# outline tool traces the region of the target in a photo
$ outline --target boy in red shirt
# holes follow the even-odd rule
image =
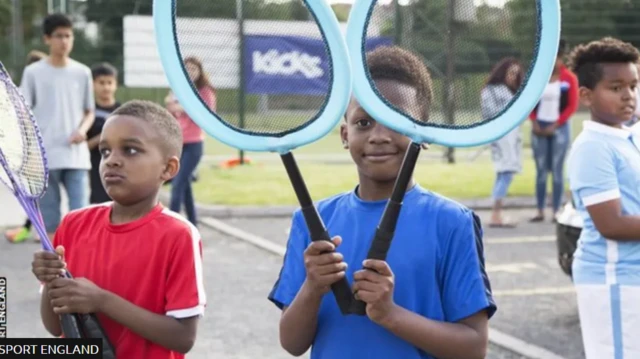
[[[53,336],[62,336],[59,315],[65,313],[96,313],[115,349],[119,359],[141,359],[182,358],[194,346],[199,318],[203,315],[206,301],[203,285],[201,237],[197,229],[181,216],[163,207],[158,200],[158,193],[163,183],[173,177],[179,170],[182,145],[181,130],[173,117],[163,108],[153,103],[144,101],[131,101],[116,110],[105,123],[99,144],[102,157],[100,172],[104,187],[113,201],[70,212],[63,220],[55,235],[54,244],[58,255],[43,251],[36,253],[32,266],[33,273],[44,284],[41,303],[41,315],[44,326]],[[73,280],[60,277],[60,271],[65,265],[74,276]]]

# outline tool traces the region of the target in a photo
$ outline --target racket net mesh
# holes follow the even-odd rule
[[[526,82],[536,56],[539,36],[539,19],[536,1],[501,0],[379,0],[372,4],[368,17],[365,41],[381,37],[390,38],[391,45],[371,51],[365,49],[365,63],[371,86],[383,101],[418,125],[451,128],[469,128],[496,118],[512,104]],[[382,87],[378,88],[379,80],[394,79],[414,87],[416,98],[391,98],[385,95]],[[422,66],[428,71],[426,76]]]
[[[190,78],[193,93],[207,105],[207,100],[199,89],[204,82],[194,82],[193,63],[187,60],[194,58],[201,62],[204,72],[210,83],[217,91],[217,106],[211,109],[223,123],[238,132],[261,136],[280,137],[306,127],[321,114],[326,104],[333,82],[331,70],[332,66],[328,47],[321,29],[305,1],[239,0],[233,12],[229,13],[229,6],[222,7],[217,1],[205,0],[173,0],[175,11],[174,24],[176,33],[175,44],[183,61],[184,76]]]
[[[45,192],[47,177],[45,159],[38,130],[32,117],[30,109],[25,105],[22,96],[12,82],[4,74],[0,74],[0,149],[3,155],[0,159],[3,168],[0,172],[0,180],[13,190],[17,190],[8,176],[7,171],[11,173],[18,186],[27,196],[39,197]]]

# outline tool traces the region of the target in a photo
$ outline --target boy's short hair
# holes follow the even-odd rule
[[[73,28],[72,22],[70,18],[63,14],[57,13],[46,16],[43,22],[43,31],[46,36],[51,36],[56,29],[61,28]]]
[[[112,65],[111,64],[106,62],[104,62],[93,65],[91,69],[93,79],[95,80],[97,78],[101,76],[111,76],[117,78],[118,74],[118,72],[116,68]]]
[[[28,53],[27,58],[27,65],[37,62],[48,56],[44,52],[37,50],[32,50]]]
[[[640,53],[633,45],[611,37],[606,37],[599,40],[577,46],[570,55],[569,62],[571,70],[577,75],[580,86],[593,90],[602,77],[602,64],[610,63],[611,64],[616,63],[620,64],[625,63],[632,63],[637,64],[640,57]]]
[[[163,150],[167,155],[180,157],[182,152],[183,140],[182,131],[176,119],[163,107],[153,102],[144,100],[132,100],[124,104],[113,112],[110,117],[118,115],[134,117],[145,121],[151,125],[156,131],[162,144]]]
[[[370,76],[372,80],[393,80],[410,86],[415,88],[417,93],[418,102],[420,106],[421,121],[427,122],[429,118],[429,109],[432,98],[432,82],[430,74],[423,61],[415,54],[397,46],[380,46],[366,54],[366,61]]]

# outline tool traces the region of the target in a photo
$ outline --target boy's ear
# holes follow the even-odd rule
[[[579,90],[579,96],[580,100],[585,107],[590,108],[591,108],[592,102],[592,97],[593,91],[585,87],[580,87]]]
[[[164,182],[168,181],[174,178],[177,174],[180,168],[180,162],[178,157],[174,156],[172,156],[167,162],[167,163],[161,177]]]
[[[348,134],[347,127],[345,123],[342,123],[340,127],[340,136],[342,144],[345,149],[348,149]]]

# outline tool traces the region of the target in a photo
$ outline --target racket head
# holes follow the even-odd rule
[[[453,126],[424,123],[397,110],[378,93],[367,69],[365,45],[369,27],[375,7],[380,0],[355,0],[348,20],[346,36],[352,67],[354,86],[353,91],[355,97],[366,111],[384,126],[411,138],[414,142],[434,144],[450,147],[469,147],[483,145],[497,140],[521,124],[530,114],[536,105],[551,77],[556,60],[560,38],[560,0],[535,0],[536,12],[530,15],[536,19],[537,29],[532,63],[525,75],[525,84],[518,90],[509,106],[491,120],[479,121],[467,126]],[[440,101],[437,97],[434,101]]]
[[[48,170],[45,151],[40,131],[32,111],[21,93],[8,74],[4,65],[0,62],[0,162],[4,170],[0,172],[0,180],[15,194],[30,199],[39,199],[46,192],[48,181]]]
[[[209,135],[230,146],[247,151],[287,153],[293,149],[318,140],[323,137],[335,127],[345,112],[348,105],[352,84],[351,66],[345,40],[336,17],[326,0],[302,1],[310,12],[318,26],[327,48],[328,55],[331,86],[321,110],[303,126],[286,132],[272,135],[258,134],[229,125],[225,119],[211,109],[198,97],[183,63],[183,58],[190,56],[181,52],[178,37],[178,25],[176,19],[177,0],[153,0],[153,14],[156,40],[158,51],[168,82],[178,100],[190,117]]]

